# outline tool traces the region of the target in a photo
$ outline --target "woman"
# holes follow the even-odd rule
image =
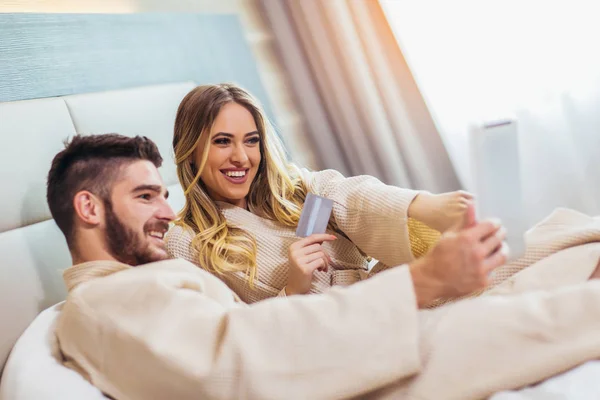
[[[179,180],[185,192],[186,203],[175,226],[167,235],[167,247],[172,257],[184,258],[219,276],[245,301],[249,303],[275,296],[321,292],[333,285],[347,285],[368,277],[367,269],[371,256],[380,261],[370,273],[408,262],[424,253],[440,234],[461,218],[471,196],[461,191],[437,195],[385,185],[373,177],[363,176],[348,178],[333,170],[314,172],[299,168],[287,161],[283,147],[257,102],[249,93],[234,85],[221,84],[196,87],[182,100],[176,116],[173,144]],[[333,199],[334,205],[327,233],[300,239],[294,235],[307,192]]]

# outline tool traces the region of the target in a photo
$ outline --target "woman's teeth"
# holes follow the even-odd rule
[[[224,173],[230,177],[243,177],[246,175],[246,171],[228,171]]]

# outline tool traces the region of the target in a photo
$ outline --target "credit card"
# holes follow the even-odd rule
[[[309,193],[308,192],[301,214],[301,215],[296,232],[297,237],[306,237],[314,234],[325,233],[326,231],[332,210],[333,205],[333,201],[329,199]]]

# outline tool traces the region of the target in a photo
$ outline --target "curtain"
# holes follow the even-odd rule
[[[594,215],[600,215],[600,159],[597,155],[600,144],[600,54],[596,49],[600,31],[594,2],[576,0],[570,1],[507,0],[500,2],[484,2],[473,0],[442,1],[380,0],[418,84],[429,105],[461,179],[469,189],[473,172],[469,163],[468,128],[472,123],[508,116],[517,120],[519,155],[522,189],[528,222],[534,223],[545,217],[556,207],[567,207]]]
[[[348,0],[260,0],[275,35],[284,65],[289,73],[297,100],[307,121],[308,131],[321,164],[325,168],[334,168],[348,175],[366,174],[375,176],[389,184],[410,188],[424,189],[439,192],[457,189],[461,186],[444,145],[426,105],[415,83],[378,1]]]

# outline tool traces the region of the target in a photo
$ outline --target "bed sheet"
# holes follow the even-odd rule
[[[581,365],[561,374],[545,380],[535,385],[518,390],[506,391],[499,392],[489,398],[489,400],[560,400],[566,399],[571,400],[583,400],[600,399],[600,360],[594,360]]]

